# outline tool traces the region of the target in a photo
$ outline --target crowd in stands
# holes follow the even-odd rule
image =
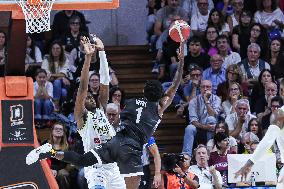
[[[178,54],[180,44],[173,41],[168,34],[169,25],[175,20],[182,19],[190,24],[191,36],[184,45],[185,62],[183,80],[175,96],[173,103],[177,110],[178,119],[186,119],[182,152],[185,158],[184,163],[175,169],[177,174],[171,175],[165,173],[160,184],[160,172],[155,172],[154,185],[159,188],[175,189],[180,187],[187,188],[213,188],[218,189],[231,185],[228,181],[228,169],[227,154],[252,154],[270,124],[270,117],[273,112],[283,105],[284,95],[284,53],[283,48],[284,26],[283,1],[271,0],[148,0],[147,31],[150,49],[155,55],[155,64],[152,71],[157,73],[157,79],[163,83],[165,91],[171,84],[179,63]],[[83,14],[77,11],[66,10],[56,13],[52,26],[52,39],[46,40],[43,34],[28,35],[25,62],[26,75],[34,78],[34,116],[36,128],[51,126],[50,138],[46,141],[52,144],[54,149],[59,150],[71,149],[83,154],[82,142],[76,130],[73,108],[84,60],[84,51],[79,41],[83,36],[90,37],[86,20]],[[61,189],[83,188],[87,188],[82,169],[50,158],[49,164]],[[106,110],[106,115],[113,126],[119,130],[119,112],[124,108],[125,98],[125,92],[119,86],[119,82],[110,62],[110,86],[109,103]],[[98,94],[100,89],[99,64],[98,51],[92,58],[89,75],[89,85],[86,108],[91,109],[99,108]],[[0,72],[3,76],[5,62],[7,58],[7,35],[0,30]],[[158,148],[152,138],[145,147],[153,154],[155,162],[159,161]],[[277,143],[271,148],[277,157],[277,168],[282,167],[279,157]],[[145,155],[144,164],[145,172],[149,173],[149,157]],[[142,183],[140,188],[148,188],[152,186],[147,176],[145,187]],[[245,182],[236,184],[244,186],[252,184]]]
[[[170,24],[175,20],[182,19],[190,25],[191,34],[184,47],[185,59],[183,81],[177,92],[173,103],[177,108],[177,115],[182,119],[186,119],[187,125],[185,129],[182,153],[197,161],[178,174],[193,173],[198,176],[200,188],[220,188],[220,184],[224,186],[234,186],[228,182],[228,167],[227,154],[249,154],[253,152],[270,125],[270,117],[273,112],[283,105],[284,95],[284,64],[283,60],[284,52],[283,46],[284,26],[283,1],[271,0],[148,0],[148,11],[147,33],[151,51],[155,53],[155,62],[152,72],[157,74],[159,79],[163,84],[164,91],[168,88],[171,83],[179,62],[178,57],[179,45],[170,38],[168,33]],[[272,147],[272,152],[278,153],[277,144]],[[196,188],[185,180],[187,188]],[[281,161],[277,158],[277,168],[282,167]],[[201,166],[200,159],[201,153],[205,164]],[[237,183],[241,186],[250,185],[250,183]],[[219,177],[223,179],[219,183],[214,179]],[[205,177],[210,176],[211,180]]]

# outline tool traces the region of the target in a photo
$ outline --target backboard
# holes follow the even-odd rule
[[[54,10],[86,10],[105,9],[114,9],[119,7],[119,0],[55,0],[55,2],[52,8]],[[0,0],[0,11],[6,11],[21,10],[21,7],[16,4],[16,0]]]

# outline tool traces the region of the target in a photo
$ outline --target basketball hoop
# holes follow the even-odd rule
[[[24,14],[26,22],[26,33],[39,33],[50,30],[50,14],[52,7],[52,6],[55,1],[56,0],[14,0],[16,1],[18,5],[20,5]]]

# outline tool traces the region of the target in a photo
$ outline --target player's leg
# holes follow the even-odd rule
[[[93,165],[97,163],[102,164],[102,162],[98,154],[93,150],[89,152],[82,155],[72,151],[65,151],[67,152],[60,151],[56,151],[53,149],[51,144],[47,143],[37,148],[32,150],[26,157],[26,164],[30,165],[34,163],[39,160],[45,159],[51,157],[70,163],[77,166],[84,167]]]
[[[120,173],[119,166],[118,168],[117,163],[113,163],[111,164],[107,164],[107,170],[109,173],[107,177],[108,185],[108,189],[126,189],[126,186],[124,178]]]

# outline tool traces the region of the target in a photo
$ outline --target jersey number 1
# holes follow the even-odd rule
[[[143,107],[138,108],[136,109],[137,113],[136,123],[138,124],[140,121],[140,120],[142,113]]]

